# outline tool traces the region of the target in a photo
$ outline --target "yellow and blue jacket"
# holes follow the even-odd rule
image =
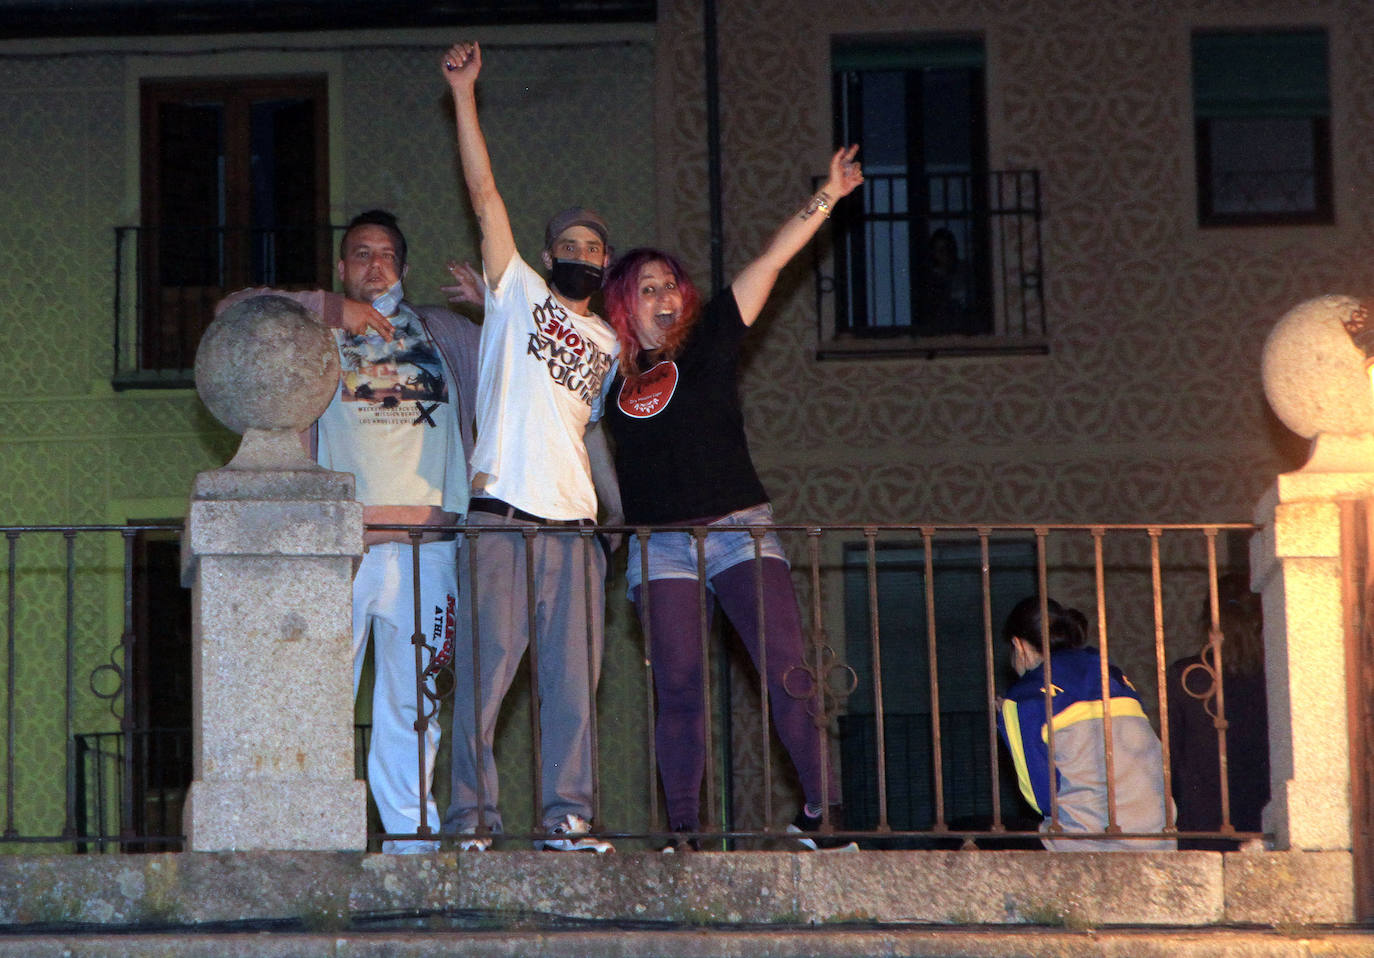
[[[1112,728],[1114,823],[1125,833],[1161,832],[1167,822],[1161,745],[1136,691],[1118,667],[1108,664],[1108,700],[1103,703],[1100,656],[1094,648],[1057,651],[1052,656],[1054,756],[1058,824],[1067,832],[1105,832],[1109,823],[1103,715],[1111,714]],[[1012,757],[1022,795],[1043,817],[1044,845],[1056,850],[1134,850],[1176,847],[1173,839],[1131,840],[1113,838],[1055,841],[1051,828],[1049,733],[1045,717],[1045,672],[1043,664],[1025,674],[1007,690],[998,717],[999,729]]]

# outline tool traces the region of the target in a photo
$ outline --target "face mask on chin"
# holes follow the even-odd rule
[[[559,293],[573,301],[585,300],[602,287],[603,268],[582,261],[557,259],[552,264],[550,283]]]
[[[401,280],[399,278],[392,286],[373,300],[371,304],[374,309],[384,317],[390,318],[396,313],[403,298],[404,294]]]

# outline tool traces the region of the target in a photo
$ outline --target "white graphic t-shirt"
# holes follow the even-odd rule
[[[477,440],[472,463],[473,493],[499,499],[547,519],[595,519],[597,506],[583,434],[589,422],[599,420],[618,347],[613,329],[598,316],[573,314],[556,299],[543,278],[517,255],[513,257],[497,286],[489,284],[480,342],[477,405]]]
[[[436,505],[453,512],[466,512],[467,476],[457,419],[449,404],[450,374],[439,351],[418,318],[404,303],[392,318],[394,338],[388,343],[372,331],[357,337],[336,329],[341,365],[341,381],[334,397],[319,421],[318,462],[326,468],[355,474],[357,499],[366,505]]]

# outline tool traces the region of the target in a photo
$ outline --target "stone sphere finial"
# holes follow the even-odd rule
[[[1303,437],[1319,440],[1305,471],[1370,471],[1374,464],[1367,454],[1374,449],[1374,395],[1364,353],[1347,332],[1346,324],[1361,306],[1358,299],[1343,295],[1326,295],[1302,302],[1281,317],[1266,339],[1261,364],[1264,392],[1274,412],[1287,427]]]
[[[310,311],[286,297],[268,294],[246,298],[225,310],[207,329],[197,350],[194,379],[205,406],[222,424],[245,437],[228,468],[277,469],[319,468],[305,455],[297,436],[318,418],[334,394],[341,373],[335,339]]]

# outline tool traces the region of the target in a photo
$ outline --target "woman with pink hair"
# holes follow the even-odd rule
[[[799,210],[786,219],[763,250],[727,287],[704,306],[682,263],[670,253],[641,247],[626,254],[608,271],[604,306],[621,344],[619,377],[611,388],[604,417],[615,441],[616,466],[627,525],[655,527],[642,557],[638,536],[631,536],[627,573],[630,591],[648,635],[658,707],[655,737],[671,829],[685,833],[698,832],[700,791],[705,762],[704,657],[699,619],[698,545],[686,527],[707,527],[702,545],[708,590],[726,613],[757,667],[763,647],[772,720],[801,780],[806,804],[791,828],[804,833],[820,832],[823,821],[842,829],[835,778],[822,782],[821,737],[809,712],[810,697],[797,698],[784,689],[784,675],[803,663],[801,622],[788,564],[776,534],[769,529],[758,541],[747,529],[772,524],[772,508],[751,460],[738,395],[737,373],[740,345],[761,312],[782,268],[814,237],[834,204],[864,181],[854,145],[833,154],[826,184]],[[809,847],[835,842],[812,835],[801,840]],[[757,598],[762,584],[762,631]]]

